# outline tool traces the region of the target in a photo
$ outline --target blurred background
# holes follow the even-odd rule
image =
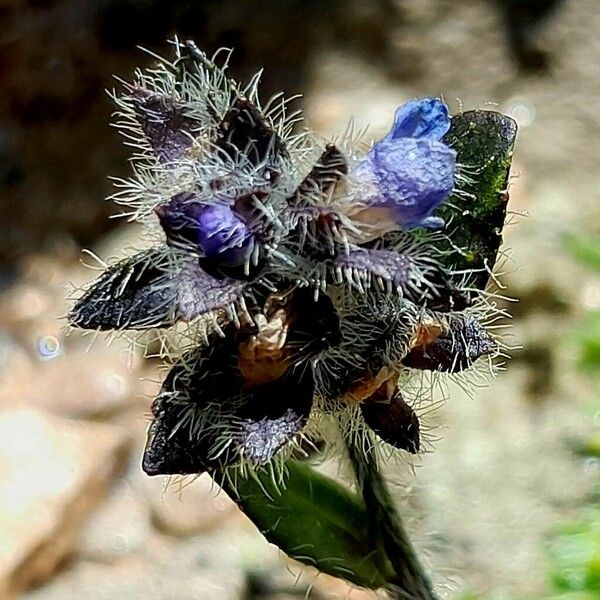
[[[600,597],[600,3],[589,0],[0,0],[0,598],[38,600],[86,599],[233,600],[305,598],[375,598],[375,593],[361,591],[291,563],[266,542],[223,494],[216,495],[207,478],[181,484],[146,477],[139,467],[150,403],[158,388],[158,366],[127,350],[127,341],[65,336],[66,296],[96,274],[82,264],[82,247],[110,259],[140,234],[134,227],[108,217],[115,208],[102,200],[112,192],[108,176],[128,175],[127,153],[109,122],[112,106],[104,90],[151,61],[136,45],[167,53],[166,38],[174,33],[191,37],[209,53],[221,46],[235,47],[231,71],[243,79],[264,66],[264,98],[283,88],[288,94],[302,93],[307,124],[326,136],[342,133],[351,118],[375,137],[386,132],[397,105],[422,95],[441,95],[453,109],[492,108],[512,115],[520,126],[510,191],[512,210],[527,216],[512,220],[504,236],[512,255],[504,278],[514,317],[511,342],[516,346],[507,370],[470,398],[457,386],[446,405],[429,418],[437,441],[434,452],[423,456],[416,471],[398,466],[391,474],[412,533],[444,598],[468,600],[592,600]]]

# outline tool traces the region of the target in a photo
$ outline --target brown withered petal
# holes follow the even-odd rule
[[[441,333],[431,342],[414,346],[402,360],[402,364],[408,367],[423,370],[437,371],[454,373],[459,372],[469,367],[480,357],[494,353],[498,347],[497,343],[481,325],[477,320],[470,316],[454,316],[450,319],[448,329]]]
[[[240,342],[239,351],[238,366],[245,382],[245,386],[250,389],[264,383],[275,380],[281,377],[289,367],[289,349],[286,345],[287,336],[289,325],[287,311],[283,308],[279,308],[269,315],[258,314],[255,318],[257,332]]]
[[[323,294],[315,301],[313,289],[305,287],[281,294],[273,294],[267,298],[263,312],[254,317],[256,327],[248,334],[244,331],[240,336],[238,367],[244,378],[245,389],[251,389],[257,385],[278,379],[285,373],[292,364],[300,364],[307,361],[325,349],[340,342],[339,318],[331,299]]]
[[[375,376],[370,375],[367,370],[362,377],[351,384],[342,397],[342,401],[349,405],[356,405],[370,398],[380,390],[384,388],[396,375],[389,367],[383,366]]]
[[[416,413],[404,400],[398,390],[391,389],[389,385],[384,384],[368,399],[363,402],[360,406],[363,418],[367,425],[381,438],[386,442],[397,448],[416,454],[420,448],[420,424]]]
[[[139,88],[132,88],[131,97],[136,117],[148,142],[154,153],[160,162],[167,163],[183,157],[188,150],[192,147],[194,138],[200,133],[200,125],[197,120],[186,114],[185,107],[169,97],[164,95]]]

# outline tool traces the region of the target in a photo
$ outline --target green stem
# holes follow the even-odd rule
[[[364,446],[356,443],[357,437],[353,436],[347,440],[347,447],[350,459],[354,469],[359,488],[364,500],[369,517],[369,526],[372,542],[387,555],[395,573],[389,589],[398,599],[425,600],[437,600],[430,581],[409,539],[401,518],[397,511],[390,493],[380,473],[371,432],[364,431],[360,437],[364,437]]]

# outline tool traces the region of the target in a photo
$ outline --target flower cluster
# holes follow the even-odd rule
[[[388,444],[415,454],[421,447],[419,418],[400,385],[417,371],[456,373],[470,367],[479,357],[496,355],[499,345],[480,322],[477,295],[464,287],[464,276],[455,274],[436,241],[452,237],[439,209],[452,195],[459,180],[456,151],[444,141],[452,122],[445,104],[434,97],[410,102],[397,109],[391,131],[362,155],[352,140],[326,144],[305,132],[297,133],[295,116],[286,116],[286,101],[280,97],[261,108],[254,80],[244,89],[191,43],[175,44],[176,57],[138,75],[119,98],[118,126],[136,150],[133,179],[123,182],[115,200],[129,207],[129,217],[142,221],[157,244],[109,267],[78,300],[69,317],[72,326],[94,330],[168,328],[177,325],[184,341],[156,400],[142,467],[149,474],[193,474],[243,463],[261,467],[302,439],[310,421],[325,415],[362,420]]]

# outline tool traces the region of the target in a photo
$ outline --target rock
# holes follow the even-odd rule
[[[97,424],[84,424],[54,417],[32,409],[23,408],[0,411],[0,597],[7,600],[15,597],[28,586],[41,583],[48,578],[73,551],[83,524],[105,495],[127,459],[130,445],[128,435],[120,428]]]
[[[80,553],[83,558],[99,562],[112,562],[139,552],[143,547],[152,531],[146,499],[128,481],[121,481],[112,491],[106,502],[92,518],[83,531]]]
[[[66,598],[85,598],[89,600],[113,600],[120,597],[129,600],[239,600],[244,597],[246,578],[238,560],[230,560],[223,554],[231,547],[222,537],[210,538],[198,537],[185,542],[156,534],[148,540],[140,554],[109,565],[82,561],[58,576],[41,589],[32,591],[25,595],[24,600],[62,600]],[[213,557],[210,563],[197,558],[203,554],[209,554]],[[236,534],[229,531],[229,540]]]
[[[206,473],[194,480],[188,478],[179,480],[175,479],[166,487],[164,478],[152,478],[144,476],[142,484],[151,508],[151,518],[156,528],[163,533],[179,537],[193,536],[216,528],[238,510],[235,503],[215,485]]]
[[[46,410],[57,415],[80,418],[110,415],[125,408],[133,398],[141,394],[139,375],[140,359],[136,356],[130,363],[128,353],[119,347],[106,347],[99,341],[91,350],[81,347],[63,349],[61,340],[50,335],[40,340],[40,348],[37,360],[30,359],[16,348],[8,348],[3,380],[0,386],[0,407],[14,405],[16,397],[21,402]]]
[[[144,564],[140,563],[124,565],[104,565],[82,562],[71,571],[62,575],[42,589],[27,593],[24,600],[63,600],[67,598],[86,598],[86,600],[113,600],[118,597],[128,600],[239,600],[243,598],[244,578],[242,573],[227,570],[197,569],[187,573],[173,571],[162,566],[156,567],[149,563]]]

